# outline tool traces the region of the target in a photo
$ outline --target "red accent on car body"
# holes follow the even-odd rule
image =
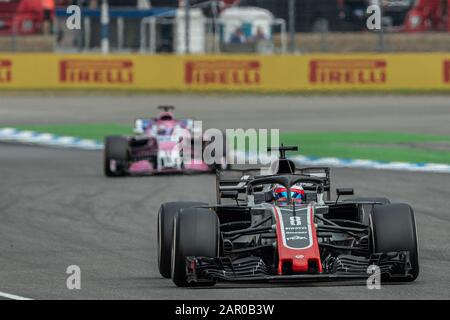
[[[308,207],[309,214],[308,225],[310,229],[310,235],[312,243],[310,247],[303,249],[294,249],[286,246],[283,237],[285,236],[282,228],[284,223],[280,221],[281,211],[277,206],[274,207],[277,224],[277,242],[279,262],[278,265],[278,274],[283,276],[283,263],[291,263],[293,273],[309,273],[314,271],[310,269],[311,263],[314,263],[317,267],[317,272],[322,273],[322,267],[316,229],[314,221],[314,210],[312,206]]]

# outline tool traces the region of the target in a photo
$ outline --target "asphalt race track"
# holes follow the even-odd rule
[[[421,275],[415,283],[383,285],[381,290],[368,290],[364,283],[335,283],[299,285],[238,285],[222,284],[210,289],[181,289],[159,276],[156,261],[156,213],[161,202],[179,200],[214,201],[214,177],[210,175],[184,176],[179,175],[116,179],[106,179],[102,174],[102,152],[57,149],[0,143],[0,292],[36,299],[337,299],[450,299],[450,174],[344,169],[334,169],[332,179],[335,187],[354,187],[358,195],[388,196],[394,201],[409,203],[415,208],[420,242]],[[172,103],[179,105],[179,116],[194,116],[205,121],[208,126],[227,127],[277,127],[283,130],[342,130],[365,129],[450,134],[450,117],[448,97],[322,97],[264,97],[250,96],[235,98],[216,96],[162,96],[100,97],[2,97],[0,101],[0,126],[19,124],[101,122],[131,123],[134,118],[154,114],[154,105]],[[81,290],[67,290],[66,285],[66,267],[77,264],[81,269]]]

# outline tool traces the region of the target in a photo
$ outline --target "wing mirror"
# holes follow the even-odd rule
[[[339,196],[350,195],[354,195],[354,189],[352,188],[340,188],[336,189],[336,192],[339,198]]]

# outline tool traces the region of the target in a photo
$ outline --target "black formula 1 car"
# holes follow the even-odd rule
[[[275,174],[261,175],[258,169],[222,171],[216,170],[217,204],[213,206],[198,202],[174,202],[161,204],[158,216],[158,255],[159,271],[163,277],[171,278],[177,286],[208,286],[220,281],[238,282],[319,281],[358,279],[368,279],[371,270],[376,269],[381,281],[392,281],[407,282],[415,280],[419,273],[419,262],[416,224],[413,210],[408,204],[392,203],[387,198],[375,197],[349,198],[342,200],[342,196],[353,195],[353,189],[337,189],[337,199],[331,200],[330,168],[296,168],[294,163],[285,157],[285,152],[298,148],[281,146]],[[274,185],[289,190],[300,185],[304,192],[301,202],[295,201],[288,191],[285,198],[278,202],[274,195]]]

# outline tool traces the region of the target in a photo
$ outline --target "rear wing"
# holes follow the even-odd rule
[[[217,203],[221,205],[221,201],[224,197],[224,193],[229,192],[245,193],[247,188],[247,184],[254,179],[268,176],[266,175],[261,175],[261,168],[251,168],[249,169],[232,169],[224,171],[217,169],[216,172],[216,191]],[[327,200],[331,200],[331,191],[330,168],[326,167],[307,167],[305,168],[298,168],[295,170],[295,174],[299,174],[304,176],[308,176],[314,178],[318,178],[323,181],[324,191],[326,192]],[[309,191],[315,191],[317,187],[313,186]],[[308,186],[304,186],[305,190],[308,190]]]

